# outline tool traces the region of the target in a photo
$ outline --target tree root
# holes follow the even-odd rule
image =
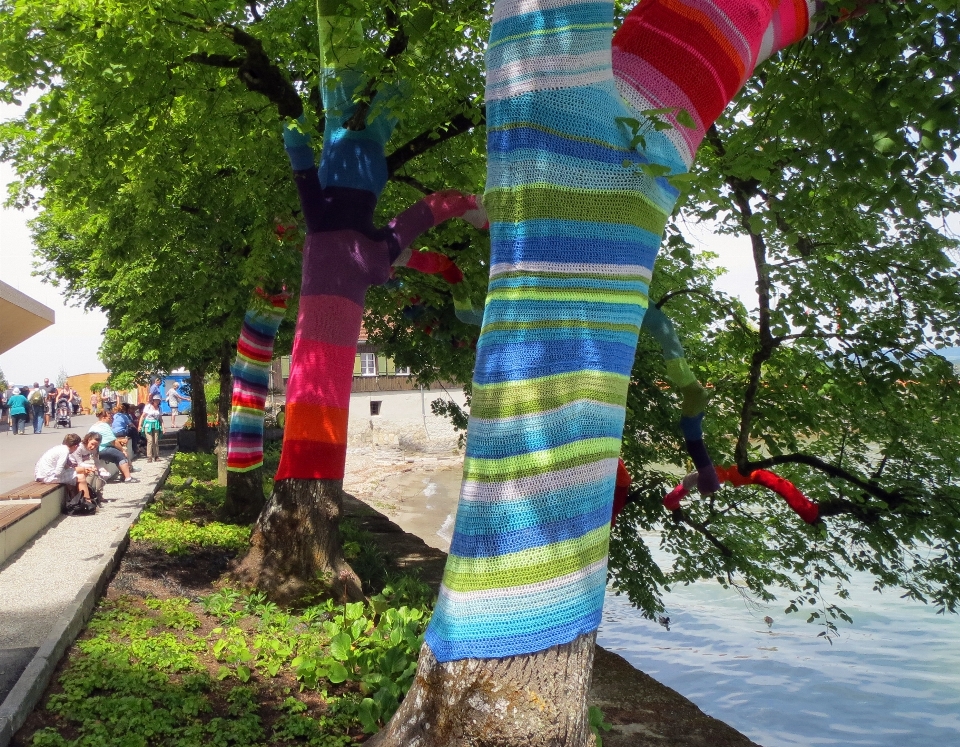
[[[499,659],[468,659],[439,664],[426,644],[422,647],[415,681],[399,709],[386,727],[366,743],[370,747],[587,747],[596,744],[589,726],[587,696],[592,675],[595,634],[581,636],[570,643],[532,654]]]
[[[315,596],[331,596],[341,601],[358,601],[364,598],[359,578],[343,557],[339,526],[342,509],[342,481],[323,480],[286,479],[276,483],[271,497],[258,518],[251,540],[251,550],[230,572],[231,578],[240,585],[260,589],[274,602],[288,606],[306,603]]]

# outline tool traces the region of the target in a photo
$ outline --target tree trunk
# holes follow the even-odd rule
[[[596,742],[590,730],[586,697],[591,684],[595,633],[579,636],[574,641],[533,654],[497,659],[468,659],[439,663],[425,643],[422,647],[416,677],[400,708],[385,728],[366,743],[371,747],[558,747],[585,747]]]
[[[196,450],[201,453],[210,453],[210,440],[207,419],[207,406],[204,388],[205,380],[205,367],[190,368],[191,404],[191,411],[196,437]]]
[[[224,509],[225,515],[234,521],[249,522],[255,521],[263,509],[266,502],[263,486],[263,470],[261,466],[244,472],[227,471],[227,488]]]
[[[339,526],[343,501],[342,480],[285,479],[275,483],[273,494],[257,520],[248,554],[236,567],[232,575],[242,586],[258,588],[277,604],[293,605],[319,595],[330,595],[339,600],[357,601],[364,598],[360,580],[343,557]]]
[[[229,364],[230,350],[225,346],[221,360],[220,437],[220,466],[227,488],[225,511],[236,518],[252,521],[263,508],[265,501],[262,483],[264,406],[268,392],[269,370],[277,331],[286,311],[286,292],[267,297],[258,289],[258,293],[270,305],[266,310],[256,304],[246,312],[237,347],[237,357],[233,368]]]
[[[228,440],[230,420],[232,381],[230,366],[231,358],[231,346],[224,342],[222,349],[219,367],[219,383],[217,441],[216,449],[218,469],[218,484],[225,487],[228,483],[227,468]],[[262,499],[260,504],[262,508]]]

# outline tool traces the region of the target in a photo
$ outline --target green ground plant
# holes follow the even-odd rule
[[[250,526],[219,521],[225,498],[226,487],[217,485],[216,455],[179,453],[175,457],[163,490],[158,491],[154,501],[144,510],[138,522],[131,530],[131,539],[146,542],[174,555],[181,555],[193,548],[214,547],[239,552],[247,546],[250,534]]]
[[[390,576],[385,553],[377,549],[372,536],[354,523],[345,522],[345,540],[371,594],[368,601],[344,604],[327,598],[294,613],[267,600],[262,593],[222,587],[198,598],[109,596],[101,604],[69,656],[54,693],[47,700],[41,726],[27,742],[34,747],[127,747],[131,745],[163,745],[173,747],[242,747],[248,745],[340,747],[361,741],[387,723],[412,683],[423,635],[435,601],[432,589],[411,575]],[[223,488],[216,486],[216,458],[205,454],[177,454],[163,490],[135,526],[132,537],[178,557],[209,546],[236,551],[246,545],[250,528],[213,521],[223,502]]]

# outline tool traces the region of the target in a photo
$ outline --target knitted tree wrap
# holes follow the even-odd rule
[[[381,86],[373,100],[363,129],[351,130],[344,126],[359,109],[353,98],[364,85],[351,45],[359,46],[360,25],[353,19],[322,15],[320,22],[324,47],[321,80],[325,113],[324,144],[320,166],[316,169],[310,139],[301,124],[287,123],[283,137],[293,169],[307,231],[304,247],[301,295],[288,384],[284,443],[276,479],[343,479],[345,465],[350,394],[366,290],[389,280],[392,266],[412,256],[405,251],[420,234],[450,217],[480,217],[477,199],[451,191],[425,197],[380,229],[373,224],[374,211],[388,176],[384,147],[397,122],[389,107],[400,93],[399,86]]]
[[[237,348],[237,357],[231,369],[233,377],[232,402],[229,431],[227,458],[227,470],[235,472],[244,472],[261,467],[263,462],[263,443],[264,409],[269,383],[269,371],[277,331],[286,311],[286,295],[265,298],[271,308],[265,309],[253,307],[246,312]]]
[[[630,148],[635,133],[624,120],[644,121],[641,111],[651,107],[635,96],[627,106],[618,90],[611,61],[612,3],[575,0],[498,0],[487,55],[488,182],[484,201],[491,223],[492,251],[490,283],[478,347],[462,489],[454,534],[436,610],[425,637],[438,661],[528,654],[567,642],[598,628],[603,602],[610,517],[629,379],[653,265],[665,224],[678,194],[668,180],[642,168],[648,163],[666,167],[674,174],[687,170],[699,140],[649,128],[641,151]],[[643,0],[617,34],[620,61],[641,61],[636,83],[666,99],[661,105],[693,107],[705,130],[751,71],[772,14],[767,1],[691,2]],[[747,61],[734,76],[718,76],[714,67],[729,57],[724,34],[737,35]],[[674,11],[684,13],[683,42],[672,57],[650,51],[677,19]],[[618,71],[621,91],[634,81]]]

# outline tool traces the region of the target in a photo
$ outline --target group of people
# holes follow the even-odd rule
[[[32,424],[34,434],[40,434],[44,426],[49,426],[51,420],[55,419],[58,407],[66,406],[71,414],[79,413],[81,404],[80,395],[70,385],[68,380],[60,389],[51,383],[49,379],[44,379],[43,386],[36,382],[30,387],[14,387],[5,403],[9,413],[12,430],[15,435],[25,435],[28,421]]]
[[[145,456],[148,462],[160,461],[159,444],[163,428],[161,407],[163,396],[159,377],[150,388],[147,404],[137,405],[113,402],[113,407],[107,408],[107,399],[100,399],[101,408],[97,412],[97,420],[83,437],[75,433],[68,433],[61,444],[50,449],[41,456],[35,467],[35,477],[38,482],[65,484],[68,489],[68,505],[75,507],[77,513],[90,513],[95,510],[100,480],[111,477],[111,471],[104,464],[113,464],[124,483],[135,483],[140,481],[131,474],[139,469],[131,465],[127,450],[132,444],[132,454]],[[175,427],[180,403],[191,398],[179,393],[179,381],[175,383],[164,393],[171,410],[171,425]]]

